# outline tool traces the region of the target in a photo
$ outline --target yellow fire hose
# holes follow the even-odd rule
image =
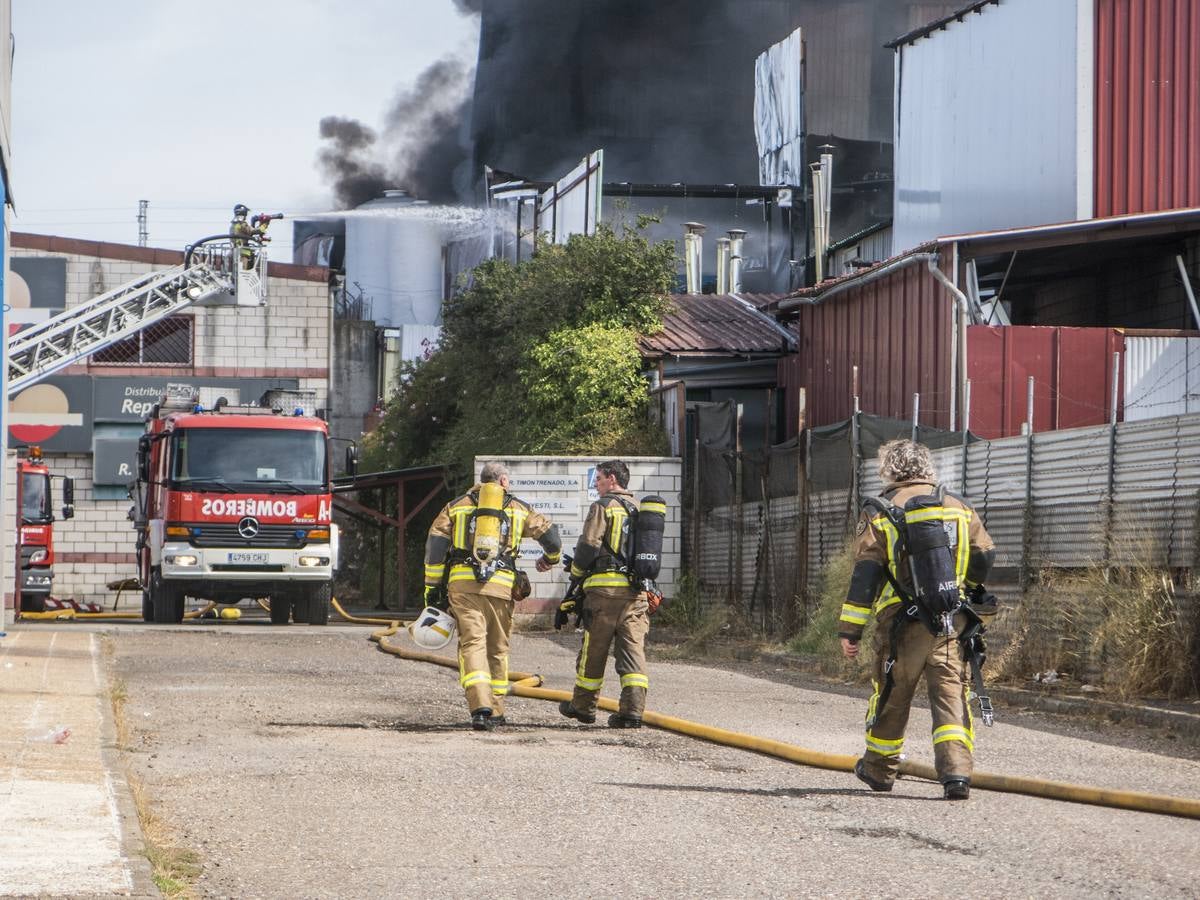
[[[1026,795],[1056,800],[1200,819],[1200,800],[1088,786],[1024,777],[1000,775],[977,771],[972,774],[971,784],[973,788]],[[642,715],[645,724],[704,740],[812,767],[852,773],[857,757],[810,750],[793,744],[732,731],[646,710]],[[372,633],[370,639],[378,644],[379,649],[403,659],[432,663],[454,669],[458,668],[455,660],[423,652],[408,650],[386,640],[403,626],[394,620],[388,628]],[[553,702],[570,701],[572,692],[541,688],[541,676],[510,672],[510,694]],[[936,781],[937,773],[931,765],[905,761],[899,767],[899,774]],[[597,700],[599,708],[613,712],[620,711],[617,701],[602,697]]]
[[[97,620],[127,620],[131,619],[142,620],[142,614],[138,612],[83,612],[72,609],[61,609],[43,612],[21,612],[20,616],[21,620],[44,621]],[[199,618],[217,605],[211,601],[206,607],[184,613],[184,619],[192,619]]]

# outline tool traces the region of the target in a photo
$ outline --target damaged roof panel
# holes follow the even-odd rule
[[[794,348],[795,336],[757,308],[760,304],[766,307],[784,295],[763,294],[689,295],[672,295],[673,308],[663,317],[663,329],[656,334],[642,337],[640,341],[643,353],[647,356],[701,355],[706,356],[756,355],[785,353]]]

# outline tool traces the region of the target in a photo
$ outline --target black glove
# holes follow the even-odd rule
[[[427,607],[432,607],[439,610],[446,611],[449,607],[448,593],[444,586],[440,584],[426,585],[424,591],[424,602]]]
[[[556,630],[560,630],[567,624],[569,617],[575,610],[576,602],[574,599],[564,599],[556,609],[553,622]]]
[[[998,611],[998,598],[987,590],[981,583],[969,589],[967,593],[967,599],[971,606],[978,615],[983,616],[995,615]]]

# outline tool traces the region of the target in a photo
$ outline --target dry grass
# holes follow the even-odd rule
[[[808,624],[787,646],[791,651],[811,657],[814,666],[821,674],[857,681],[869,678],[870,646],[874,620],[869,623],[860,643],[860,653],[856,660],[848,660],[843,657],[837,631],[842,606],[845,600],[854,566],[853,547],[848,543],[824,568],[817,597],[817,607]]]
[[[1054,671],[1068,679],[1103,687],[1106,693],[1120,698],[1139,697],[1172,699],[1197,696],[1197,622],[1194,606],[1182,603],[1169,572],[1161,567],[1141,563],[1119,569],[1045,570],[1010,616],[1011,636],[1002,653],[989,666],[996,677],[1010,681],[1027,681],[1040,672]],[[1144,552],[1133,558],[1155,558]]]
[[[194,896],[192,885],[201,872],[198,855],[194,850],[180,846],[171,830],[153,811],[152,804],[141,781],[127,769],[126,775],[141,828],[144,853],[151,865],[153,881],[165,897],[186,900]],[[126,710],[128,695],[127,687],[121,678],[112,678],[109,685],[109,695],[114,717],[117,749],[127,753],[131,747],[131,731]],[[111,640],[106,637],[102,647],[106,656],[111,656],[113,651]]]

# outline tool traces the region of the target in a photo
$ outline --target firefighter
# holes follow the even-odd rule
[[[921,676],[925,676],[933,723],[932,736],[936,768],[946,800],[967,800],[973,764],[974,721],[968,703],[970,692],[967,670],[957,638],[967,621],[962,606],[966,591],[980,592],[994,557],[994,545],[977,513],[963,500],[938,488],[929,449],[906,439],[884,444],[879,451],[879,473],[885,487],[880,499],[868,501],[857,524],[853,575],[839,622],[839,637],[844,657],[857,658],[862,631],[873,613],[877,622],[873,638],[872,681],[874,692],[868,704],[865,753],[855,765],[854,774],[874,791],[890,791],[897,775],[913,695]],[[918,597],[914,591],[914,577],[926,581],[925,568],[910,561],[926,552],[924,539],[910,544],[916,522],[934,523],[933,536],[944,535],[940,541],[949,574]],[[940,590],[952,599],[939,614],[925,611]]]
[[[557,526],[522,500],[508,494],[509,472],[503,464],[491,461],[482,467],[479,483],[441,509],[431,527],[426,544],[425,605],[448,610],[458,624],[460,683],[464,689],[473,729],[486,732],[506,723],[504,700],[509,690],[508,655],[517,587],[529,581],[515,566],[522,538],[535,538],[544,553],[536,562],[537,571],[546,572],[561,560],[561,542]],[[487,554],[477,552],[486,544],[490,547]]]
[[[583,641],[577,660],[573,699],[559,704],[560,714],[587,724],[595,723],[597,703],[611,647],[621,687],[619,711],[608,718],[610,728],[640,728],[648,689],[644,645],[649,628],[650,603],[646,592],[634,587],[628,572],[631,518],[636,518],[637,505],[628,489],[629,471],[623,462],[614,460],[598,464],[594,484],[600,498],[590,506],[571,564],[571,577],[583,579],[584,597],[580,622],[584,625]]]
[[[245,205],[238,203],[233,209],[233,216],[230,226],[230,233],[233,245],[237,251],[243,269],[252,269],[254,264],[254,251],[249,245],[251,239],[255,237],[255,228],[246,220],[250,210]]]

